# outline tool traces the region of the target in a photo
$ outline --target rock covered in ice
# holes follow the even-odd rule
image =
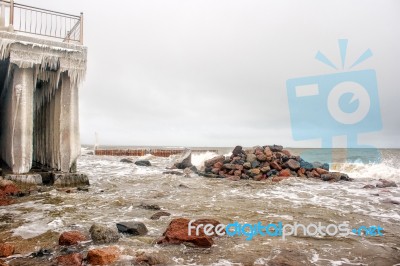
[[[185,149],[183,153],[181,155],[176,161],[174,164],[174,167],[179,169],[183,169],[188,168],[193,166],[191,160],[191,155],[192,153],[190,149]]]

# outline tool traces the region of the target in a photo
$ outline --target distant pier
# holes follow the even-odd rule
[[[121,156],[143,156],[149,154],[159,157],[169,157],[169,156],[183,153],[186,150],[182,149],[96,149],[94,152],[95,155]],[[212,149],[191,149],[192,153],[213,152],[218,154],[219,152],[218,150]]]

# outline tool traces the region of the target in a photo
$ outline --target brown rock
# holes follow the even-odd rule
[[[298,171],[296,170],[300,169],[300,163],[297,161],[293,159],[289,159],[286,163],[285,161],[285,167],[290,168],[291,170]]]
[[[20,192],[20,191],[16,185],[11,181],[7,180],[2,180],[1,184],[0,185],[0,190],[5,194],[3,195],[11,196],[15,196],[19,194]]]
[[[243,165],[244,168],[246,169],[250,169],[251,167],[251,163],[249,162],[245,162]]]
[[[260,172],[260,169],[256,168],[250,170],[251,175],[255,176],[256,175],[260,174],[261,170]]]
[[[172,244],[191,243],[199,247],[207,248],[212,246],[214,242],[210,236],[205,235],[203,229],[199,230],[199,235],[196,235],[196,228],[191,229],[191,235],[188,234],[188,227],[190,220],[183,218],[178,218],[172,220],[163,234],[163,237],[156,242],[159,244]],[[199,220],[197,220],[198,224],[200,223]]]
[[[78,253],[73,253],[69,254],[60,256],[55,259],[58,266],[81,266],[83,261],[83,257],[82,254]]]
[[[13,255],[14,253],[15,248],[14,245],[7,243],[0,243],[0,257],[7,257]]]
[[[239,176],[240,177],[242,173],[243,172],[239,170],[235,170],[237,171],[234,171],[234,175],[237,176]]]
[[[277,161],[272,161],[270,164],[270,166],[274,169],[278,171],[281,171],[282,169],[282,168],[278,163]]]
[[[261,181],[266,179],[266,176],[261,174],[254,176],[254,180],[257,181]]]
[[[226,169],[232,170],[235,169],[235,164],[229,163],[225,164],[222,166]]]
[[[89,264],[96,265],[108,265],[116,261],[120,254],[118,247],[112,246],[111,247],[107,247],[99,249],[95,249],[89,250],[88,254],[87,255],[87,261]]]
[[[259,160],[261,162],[266,161],[267,160],[267,156],[263,153],[260,154],[259,153],[256,157],[258,161]]]
[[[326,170],[321,168],[316,168],[315,171],[320,175],[329,173],[330,172]]]
[[[291,155],[291,153],[287,150],[283,149],[281,152],[287,156],[290,157]]]
[[[363,188],[367,189],[371,189],[375,188],[375,186],[370,184],[368,184],[363,187]]]
[[[223,163],[225,159],[226,158],[222,155],[220,155],[208,160],[206,160],[204,164],[206,168],[208,167],[212,167],[215,163],[219,162]]]
[[[314,168],[312,171],[313,176],[317,178],[321,177],[321,176]]]
[[[220,161],[216,163],[212,166],[215,168],[222,168],[223,164],[223,162],[220,162]]]
[[[71,245],[75,245],[82,241],[84,241],[88,240],[86,236],[80,232],[78,231],[68,231],[62,233],[59,238],[59,245],[67,245],[65,246]]]
[[[260,169],[262,173],[266,173],[271,170],[270,167],[271,166],[264,166]]]
[[[242,166],[244,165],[236,164],[235,167],[235,169],[242,171],[244,167]]]
[[[289,169],[284,169],[280,171],[279,176],[284,177],[290,177],[291,175],[291,173]]]
[[[254,162],[257,158],[255,154],[247,154],[246,159],[246,161],[250,163]]]
[[[268,157],[272,157],[273,154],[270,148],[268,147],[267,146],[264,150],[265,155]]]

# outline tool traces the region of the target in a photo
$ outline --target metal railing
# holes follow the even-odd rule
[[[79,16],[38,8],[21,4],[14,3],[14,0],[6,1],[0,0],[1,13],[0,18],[0,27],[12,26],[14,31],[23,33],[43,36],[62,40],[64,42],[77,42],[83,45],[83,12]]]

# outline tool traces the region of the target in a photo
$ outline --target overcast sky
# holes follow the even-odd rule
[[[292,78],[332,74],[344,71],[331,68],[314,59],[316,54],[320,50],[335,64],[341,66],[337,39],[349,39],[346,62],[354,62],[366,49],[371,49],[373,56],[352,70],[375,69],[377,77],[379,98],[383,130],[359,135],[360,142],[381,147],[399,147],[400,123],[399,115],[400,51],[400,0],[355,1],[279,0],[274,1],[222,0],[159,0],[103,1],[61,0],[54,1],[36,0],[20,0],[19,3],[75,14],[84,13],[84,44],[89,48],[87,77],[80,90],[80,109],[81,143],[94,144],[96,131],[101,145],[233,146],[239,144],[246,146],[275,143],[293,147],[320,146],[319,140],[295,141],[292,135],[286,81]],[[333,142],[345,146],[343,138]]]

